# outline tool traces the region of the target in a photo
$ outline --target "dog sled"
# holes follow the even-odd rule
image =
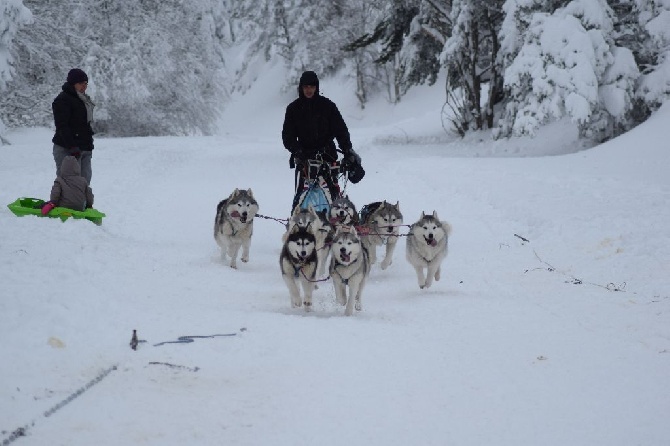
[[[295,195],[293,208],[298,206],[302,209],[307,209],[311,206],[316,212],[329,212],[332,204],[333,200],[339,197],[344,186],[340,187],[340,182],[346,185],[347,172],[343,170],[340,162],[328,162],[322,159],[312,159],[304,162],[301,168],[296,170]]]
[[[86,219],[98,225],[102,225],[102,220],[105,214],[93,208],[88,208],[83,211],[77,211],[72,209],[61,207],[54,207],[47,216],[41,214],[41,209],[45,202],[44,200],[34,198],[22,197],[7,206],[11,212],[20,217],[27,215],[34,215],[40,217],[60,218],[63,222],[70,218],[79,219]]]

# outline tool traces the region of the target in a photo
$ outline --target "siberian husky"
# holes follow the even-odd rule
[[[332,224],[336,226],[350,226],[352,225],[357,226],[359,223],[358,214],[355,206],[351,200],[349,200],[348,196],[343,196],[334,200],[331,205],[329,213],[329,218]]]
[[[214,226],[214,237],[221,250],[222,259],[225,260],[227,254],[230,258],[230,267],[237,268],[236,260],[240,248],[242,248],[241,262],[248,262],[251,239],[253,232],[253,220],[259,208],[251,189],[241,190],[236,188],[228,198],[221,201],[217,206],[217,211]]]
[[[323,276],[325,272],[327,258],[330,250],[334,228],[327,218],[327,211],[314,211],[313,207],[309,206],[306,210],[296,207],[287,225],[288,229],[281,239],[285,243],[291,230],[296,226],[301,228],[305,228],[315,236],[318,261],[319,265],[318,272],[318,276]]]
[[[393,255],[398,239],[399,233],[399,229],[403,222],[403,217],[399,207],[399,201],[394,205],[385,201],[368,204],[361,209],[361,238],[368,251],[370,264],[376,263],[376,250],[377,246],[386,245],[385,255],[380,268],[384,270],[391,264]]]
[[[317,214],[311,205],[304,210],[297,205],[294,209],[292,214],[287,223],[287,230],[282,237],[282,241],[285,243],[291,230],[296,226],[303,228],[313,227],[319,224],[319,219]]]
[[[447,254],[448,242],[448,237],[451,232],[451,226],[446,222],[440,221],[435,210],[432,215],[426,215],[423,211],[419,220],[411,226],[406,243],[406,257],[409,263],[415,268],[420,289],[431,287],[434,278],[437,282],[440,278],[440,269],[441,263]],[[426,275],[423,274],[425,269]]]
[[[361,296],[365,283],[370,271],[370,266],[367,252],[354,228],[350,227],[341,227],[336,231],[331,248],[331,259],[329,271],[333,282],[337,302],[342,305],[346,305],[345,315],[351,316],[354,308],[358,311],[362,310],[361,301]]]
[[[306,311],[310,311],[312,303],[312,294],[314,289],[317,266],[316,241],[314,234],[305,228],[295,225],[289,232],[286,241],[283,246],[280,256],[280,266],[282,277],[286,284],[291,298],[291,305],[293,308],[302,306],[303,302]],[[299,286],[302,286],[304,296],[301,300]]]

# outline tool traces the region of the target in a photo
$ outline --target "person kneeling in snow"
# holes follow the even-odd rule
[[[93,206],[94,196],[92,190],[89,186],[87,181],[81,174],[81,169],[78,160],[73,156],[66,156],[61,164],[60,175],[57,176],[51,191],[50,200],[44,204],[41,210],[42,215],[46,215],[55,207],[63,207],[79,211],[82,211]]]

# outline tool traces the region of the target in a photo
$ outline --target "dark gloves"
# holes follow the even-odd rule
[[[344,152],[344,156],[343,163],[345,167],[352,166],[361,165],[361,157],[352,149],[347,150],[349,151]]]
[[[344,153],[344,158],[342,164],[343,168],[348,174],[348,178],[351,182],[355,184],[361,181],[365,174],[365,172],[362,166],[360,156],[352,149],[350,149]]]
[[[41,210],[41,214],[44,216],[48,215],[49,212],[55,207],[56,207],[54,203],[50,201],[48,201],[42,206]]]

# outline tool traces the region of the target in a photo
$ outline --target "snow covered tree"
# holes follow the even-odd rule
[[[89,92],[97,105],[93,123],[96,131],[116,135],[156,135],[198,133],[212,133],[217,123],[218,113],[226,97],[224,64],[217,32],[221,33],[222,4],[217,0],[194,2],[143,0],[61,0],[58,5],[40,0],[26,0],[35,14],[35,24],[20,31],[17,48],[21,61],[18,70],[22,79],[12,83],[11,94],[0,97],[3,112],[8,104],[17,110],[12,115],[13,125],[51,125],[51,102],[58,93],[70,68],[80,67],[89,74]]]
[[[419,1],[409,1],[395,0],[382,6],[379,19],[374,27],[351,41],[345,48],[348,52],[373,46],[380,55],[373,61],[380,65],[389,67],[387,74],[389,89],[389,99],[393,102],[399,101],[403,93],[407,91],[407,87],[403,85],[403,63],[401,59],[401,53],[406,38],[410,31],[412,23],[419,13]]]
[[[338,45],[340,30],[336,25],[341,23],[340,18],[343,12],[345,2],[329,0],[293,0],[284,2],[277,15],[282,24],[278,44],[282,44],[285,50],[280,53],[285,60],[288,68],[288,79],[290,88],[294,88],[297,80],[302,72],[308,69],[316,72],[320,75],[332,74],[343,65],[344,54]]]
[[[407,35],[402,42],[402,46],[398,54],[398,71],[400,91],[401,95],[405,95],[413,86],[424,84],[432,85],[437,80],[437,76],[442,67],[439,58],[445,42],[451,32],[451,23],[449,15],[451,0],[431,0],[419,2],[417,15],[413,17],[409,24]]]
[[[502,22],[502,1],[470,0],[454,0],[450,14],[452,29],[451,35],[445,43],[440,58],[442,62],[447,68],[447,104],[451,110],[451,121],[455,130],[461,135],[472,129],[477,130],[494,127],[493,106],[499,99],[502,82],[500,63],[498,59],[499,44],[498,35]],[[484,101],[482,97],[485,83],[488,88],[488,95]]]
[[[7,88],[7,84],[12,78],[14,70],[12,66],[13,59],[12,52],[13,41],[19,28],[32,22],[32,15],[29,9],[24,6],[21,0],[0,0],[0,92],[4,92]],[[6,127],[0,115],[0,145],[2,145],[4,140],[3,135],[6,129]]]
[[[113,135],[177,135],[212,132],[217,121],[219,106],[225,95],[223,77],[223,62],[212,38],[214,34],[213,19],[208,2],[183,2],[175,0],[91,0],[84,5],[79,17],[78,28],[91,37],[84,60],[94,91],[94,98],[98,100],[100,108],[96,121],[97,128]]]
[[[341,49],[340,41],[348,26],[343,27],[344,20],[351,17],[349,2],[342,0],[244,0],[230,5],[229,12],[238,34],[235,44],[240,54],[234,69],[237,88],[243,91],[252,84],[261,65],[280,61],[288,68],[287,77],[277,84],[283,89],[295,88],[297,80],[303,70],[311,69],[322,75],[332,73],[343,67],[346,54]]]
[[[24,6],[21,0],[3,0],[0,4],[0,90],[4,90],[7,86],[7,82],[11,79],[13,72],[12,61],[13,63],[13,57],[11,53],[12,44],[19,28],[32,22],[32,14],[29,9]]]
[[[670,1],[665,0],[636,0],[636,8],[638,12],[638,20],[644,31],[645,40],[641,52],[643,64],[641,68],[642,73],[637,92],[638,97],[652,110],[657,109],[670,95]]]
[[[597,7],[596,3],[581,0],[571,2],[565,9],[565,14],[570,14],[580,19],[582,25],[589,34],[596,50],[596,55],[594,71],[597,75],[598,87],[598,101],[592,108],[592,113],[588,121],[580,126],[580,132],[583,137],[597,141],[604,141],[625,132],[635,125],[635,120],[633,116],[635,104],[635,86],[640,74],[631,49],[616,46],[614,26],[616,16],[613,10],[603,1],[601,7]]]
[[[523,44],[505,71],[506,105],[495,136],[534,134],[538,127],[552,121],[567,117],[577,123],[583,136],[600,140],[610,137],[629,127],[630,123],[629,115],[632,108],[633,87],[637,74],[630,51],[616,48],[611,37],[612,29],[612,12],[604,0],[575,0],[552,13],[536,12],[531,13],[529,24],[523,35]]]
[[[388,85],[387,81],[385,67],[374,62],[379,56],[378,48],[371,46],[357,48],[350,50],[346,49],[349,43],[365,33],[378,18],[381,5],[379,0],[368,2],[340,2],[339,16],[329,24],[332,43],[331,47],[342,61],[342,67],[338,67],[340,71],[349,75],[355,82],[356,87],[354,92],[362,109],[363,109],[371,96],[383,90],[383,86]]]
[[[64,12],[75,9],[68,0],[63,0],[62,8],[56,8],[48,2],[37,0],[24,0],[25,5],[33,12],[33,23],[22,28],[17,35],[15,49],[17,56],[16,74],[6,93],[0,96],[0,112],[9,126],[47,126],[53,124],[51,108],[51,102],[60,90],[69,69],[80,65],[87,47],[85,42],[79,40],[79,33],[75,32],[72,14]]]
[[[447,73],[447,117],[459,133],[496,126],[495,137],[534,133],[541,126],[563,117],[575,120],[583,136],[603,141],[642,121],[670,95],[670,4],[667,0],[376,0],[361,2],[350,0],[200,0],[192,3],[179,0],[22,0],[0,0],[0,12],[25,4],[33,13],[35,23],[0,34],[0,54],[13,54],[17,63],[0,65],[0,118],[8,125],[53,125],[50,106],[71,67],[80,67],[90,75],[89,92],[97,104],[94,122],[97,131],[113,135],[207,134],[213,131],[230,92],[247,90],[267,64],[282,63],[287,69],[286,78],[277,80],[277,88],[292,91],[301,72],[309,68],[324,77],[337,73],[354,79],[352,90],[363,108],[371,95],[385,90],[390,103],[397,102],[416,85],[435,82],[442,69]],[[14,67],[13,79],[9,80],[9,66]]]

